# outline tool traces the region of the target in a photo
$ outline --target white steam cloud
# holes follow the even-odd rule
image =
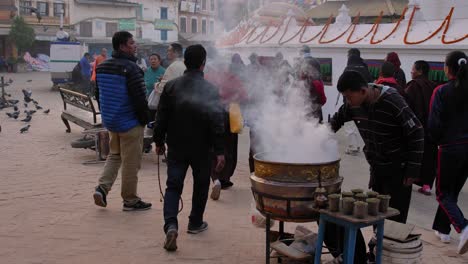
[[[285,78],[284,71],[276,64],[276,70],[256,73],[247,67],[245,79],[247,88],[252,101],[243,113],[248,124],[254,132],[254,138],[251,143],[256,154],[266,152],[265,159],[271,161],[291,163],[321,163],[339,160],[338,145],[333,133],[327,124],[319,124],[317,119],[313,118],[308,115],[313,108],[309,94],[309,89],[304,81],[294,80],[292,74]]]

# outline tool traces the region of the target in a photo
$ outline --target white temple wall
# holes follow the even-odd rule
[[[352,46],[338,47],[315,47],[311,46],[311,50],[312,56],[320,58],[332,58],[332,86],[325,86],[325,91],[327,98],[327,102],[323,108],[325,121],[329,114],[333,115],[342,104],[342,98],[339,99],[337,107],[335,105],[337,101],[338,93],[336,89],[336,84],[340,76],[346,67],[347,59],[347,50],[352,47],[360,48],[362,58],[366,60],[370,59],[383,60],[387,53],[394,51],[398,53],[402,64],[401,68],[405,71],[407,81],[411,81],[411,69],[414,62],[418,60],[422,60],[440,62],[444,62],[446,54],[453,50],[460,49],[454,45],[454,49],[447,49],[447,45],[443,49],[436,47],[431,49],[425,48],[419,48],[407,46],[391,47],[375,47],[370,48],[368,44],[367,47]],[[266,47],[230,48],[228,54],[238,53],[242,56],[244,63],[249,64],[248,56],[253,52],[257,53],[260,56],[274,56],[277,52],[281,51],[286,59],[293,65],[293,58],[298,56],[299,46],[295,47]],[[468,54],[468,47],[462,51]]]

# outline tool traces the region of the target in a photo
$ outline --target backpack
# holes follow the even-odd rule
[[[81,68],[80,62],[78,62],[75,66],[72,71],[72,81],[75,83],[80,83],[82,79]]]

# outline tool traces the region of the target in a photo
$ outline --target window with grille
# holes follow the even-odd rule
[[[207,34],[207,22],[206,20],[202,20],[202,34]]]
[[[207,0],[202,0],[202,10],[207,10]]]
[[[215,11],[215,0],[210,0],[210,7],[211,11]]]
[[[49,6],[47,2],[37,2],[37,10],[42,17],[48,16],[49,14]]]
[[[20,8],[20,15],[31,15],[31,9],[28,7],[32,7],[32,1],[21,1],[19,2]]]
[[[63,12],[64,17],[65,15],[65,7],[64,3],[54,3],[54,17],[60,17],[61,13]]]
[[[166,30],[161,30],[161,40],[163,41],[167,41],[168,39],[168,31]]]
[[[83,37],[92,37],[92,22],[80,22],[80,36]]]
[[[193,18],[191,24],[192,33],[197,33],[197,19]]]
[[[179,29],[181,33],[186,33],[187,31],[187,19],[185,17],[181,17],[180,20]]]
[[[210,33],[213,34],[214,34],[214,21],[210,21]]]
[[[107,22],[106,25],[106,37],[113,37],[114,33],[118,31],[118,25],[117,23]]]
[[[161,19],[168,19],[168,8],[166,7],[161,7],[160,11],[161,11],[160,15]]]
[[[136,9],[136,18],[139,20],[143,20],[143,4],[139,4],[138,8],[137,6]]]

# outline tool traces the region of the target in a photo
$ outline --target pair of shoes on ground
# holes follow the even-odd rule
[[[462,255],[468,252],[468,226],[464,228],[460,236],[460,241],[457,249],[458,254]],[[448,234],[444,234],[437,231],[435,231],[436,236],[444,243],[450,243],[450,235]]]
[[[423,185],[422,187],[418,189],[418,193],[419,192],[425,195],[429,195],[427,196],[431,195],[431,189],[429,185]]]
[[[164,244],[164,248],[168,251],[176,251],[177,249],[177,243],[178,231],[176,227],[174,226],[170,226],[167,231],[166,234],[166,238]],[[203,223],[199,226],[194,226],[189,223],[187,233],[192,234],[197,234],[202,232],[208,229],[208,225],[207,222],[201,222]]]
[[[96,205],[102,207],[106,207],[107,205],[107,196],[106,192],[101,186],[97,186],[93,195],[94,201]],[[123,207],[123,211],[141,211],[150,209],[152,205],[151,203],[147,203],[143,201],[140,200],[134,204],[130,205],[124,204]]]

